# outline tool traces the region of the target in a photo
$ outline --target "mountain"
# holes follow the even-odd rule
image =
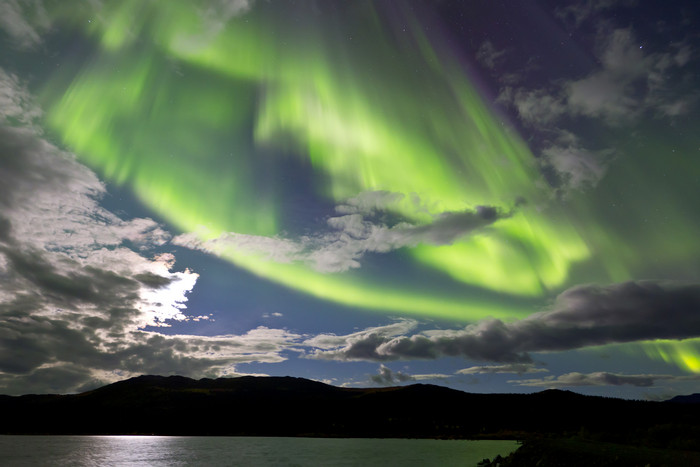
[[[674,403],[687,404],[696,404],[700,403],[700,393],[696,393],[689,395],[683,395],[675,396],[668,401]]]
[[[563,435],[587,433],[612,441],[624,441],[629,438],[639,442],[663,432],[664,439],[700,439],[700,406],[660,402],[634,401],[581,395],[568,391],[548,390],[533,394],[473,394],[438,386],[421,384],[386,388],[342,388],[300,378],[284,377],[244,377],[195,380],[183,377],[140,376],[76,395],[46,395],[0,396],[0,434],[127,434],[297,436],[469,438],[490,437],[523,438],[534,434]]]

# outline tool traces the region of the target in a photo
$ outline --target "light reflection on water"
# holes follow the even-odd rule
[[[499,454],[504,456],[518,448],[516,441],[419,440],[415,439],[331,439],[309,438],[129,436],[0,436],[0,463],[3,467],[22,466],[243,466],[376,466],[474,465],[484,458],[492,458]]]

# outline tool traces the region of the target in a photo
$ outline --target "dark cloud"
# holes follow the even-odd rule
[[[437,244],[450,244],[473,231],[487,226],[501,219],[507,218],[511,216],[511,212],[507,211],[495,206],[484,206],[480,205],[470,210],[446,212],[437,215],[431,223],[424,226],[416,226],[409,229],[413,233],[424,243]]]
[[[653,387],[658,381],[671,382],[687,381],[700,379],[700,375],[684,376],[678,376],[658,374],[633,374],[629,375],[604,372],[595,372],[586,374],[575,372],[538,379],[512,380],[508,382],[523,386],[555,388],[590,386],[616,386],[629,385],[639,387]]]
[[[101,380],[94,378],[89,369],[68,363],[59,367],[47,367],[38,369],[22,378],[18,378],[14,375],[0,374],[0,386],[5,394],[30,394],[53,393],[80,392],[93,389],[105,383]]]
[[[31,289],[41,291],[41,293],[52,298],[56,303],[66,306],[82,301],[86,301],[98,306],[116,303],[122,303],[135,300],[138,296],[138,284],[132,279],[119,275],[114,272],[90,266],[81,267],[70,258],[62,258],[61,264],[66,269],[70,268],[70,272],[60,272],[57,267],[47,260],[42,252],[35,250],[22,250],[15,248],[0,248],[0,253],[4,254],[8,262],[10,272],[19,280],[23,280],[29,284]]]
[[[425,243],[437,245],[446,245],[451,244],[460,238],[475,230],[491,224],[499,219],[509,217],[510,213],[504,213],[501,209],[491,206],[477,206],[476,209],[458,212],[446,212],[438,215],[432,223],[425,225],[404,227],[398,231],[403,232],[415,243]]]
[[[9,220],[1,216],[0,217],[0,243],[7,243],[11,241],[11,232],[12,228]]]
[[[410,374],[400,371],[394,371],[382,364],[379,368],[378,373],[370,376],[370,382],[385,386],[393,385],[410,382],[429,380],[444,380],[451,377],[451,375],[439,374]]]
[[[49,160],[61,156],[58,150],[45,143],[34,134],[30,129],[0,125],[0,205],[6,208],[15,206],[18,202],[22,202],[28,190],[37,185],[41,185],[41,191],[51,191],[59,189],[71,182],[76,182],[78,178],[89,177],[87,169],[69,164],[47,164]],[[101,185],[93,175],[92,194],[96,194],[97,190],[101,189]]]
[[[381,361],[418,358],[432,359],[444,356],[457,356],[475,360],[508,363],[532,363],[530,353],[572,350],[590,346],[658,339],[686,339],[700,336],[700,284],[641,281],[602,286],[588,285],[575,287],[564,292],[558,297],[552,310],[537,313],[518,321],[508,323],[495,319],[485,320],[458,331],[426,331],[410,336],[392,336],[372,332],[360,336],[356,333],[334,347],[327,346],[314,351],[311,357],[324,359]]]
[[[153,288],[160,288],[165,286],[171,283],[173,279],[165,277],[149,272],[144,272],[146,273],[137,274],[132,277],[146,286]]]

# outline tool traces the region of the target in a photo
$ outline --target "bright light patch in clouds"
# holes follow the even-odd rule
[[[169,273],[175,257],[170,254],[163,254],[156,257],[153,262],[152,278],[169,278],[168,282],[156,287],[147,288],[141,292],[141,298],[144,303],[138,307],[146,313],[152,315],[154,319],[148,324],[159,326],[167,326],[167,320],[184,320],[188,319],[181,311],[186,308],[186,294],[192,290],[197,280],[198,275],[189,271]]]
[[[0,350],[0,384],[9,391],[67,391],[143,373],[183,373],[193,375],[236,374],[234,364],[250,362],[278,362],[286,359],[279,353],[300,336],[282,330],[254,329],[240,336],[168,336],[142,330],[147,326],[168,326],[169,321],[191,319],[185,313],[187,295],[195,285],[199,275],[189,270],[172,271],[175,259],[171,253],[156,253],[154,248],[163,245],[170,236],[152,220],[143,218],[124,220],[99,206],[99,198],[105,194],[105,187],[91,171],[75,161],[75,157],[50,144],[34,128],[1,126],[0,157],[1,204],[0,231],[0,298]],[[25,90],[13,76],[1,73],[2,98],[16,106],[4,108],[6,119],[15,115],[40,115]]]

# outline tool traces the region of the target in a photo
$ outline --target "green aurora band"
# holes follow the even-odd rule
[[[245,14],[219,19],[198,2],[125,0],[107,3],[98,14],[89,11],[78,18],[58,1],[52,15],[73,22],[77,31],[96,42],[91,56],[50,76],[41,94],[49,127],[83,160],[113,182],[129,186],[143,203],[183,232],[198,232],[203,242],[229,232],[274,237],[289,229],[285,217],[284,161],[313,174],[313,192],[330,206],[367,191],[383,190],[405,195],[395,213],[415,223],[428,223],[440,213],[473,209],[480,205],[494,206],[513,214],[446,246],[421,245],[395,254],[407,255],[430,273],[463,283],[464,294],[438,293],[420,285],[399,285],[355,271],[325,275],[299,263],[279,263],[232,248],[223,248],[215,253],[259,276],[312,295],[349,306],[469,321],[489,316],[510,319],[533,313],[546,298],[570,285],[574,271],[584,280],[623,281],[644,268],[620,236],[602,229],[583,199],[573,199],[569,208],[552,201],[529,147],[483,101],[462,65],[436,37],[428,36],[408,11],[395,11],[407,30],[387,24],[386,16],[370,2],[347,2],[338,20],[297,12],[289,5],[259,3]],[[665,343],[647,354],[684,362],[687,369],[700,370],[691,350]],[[414,195],[421,199],[420,210],[410,201]]]

